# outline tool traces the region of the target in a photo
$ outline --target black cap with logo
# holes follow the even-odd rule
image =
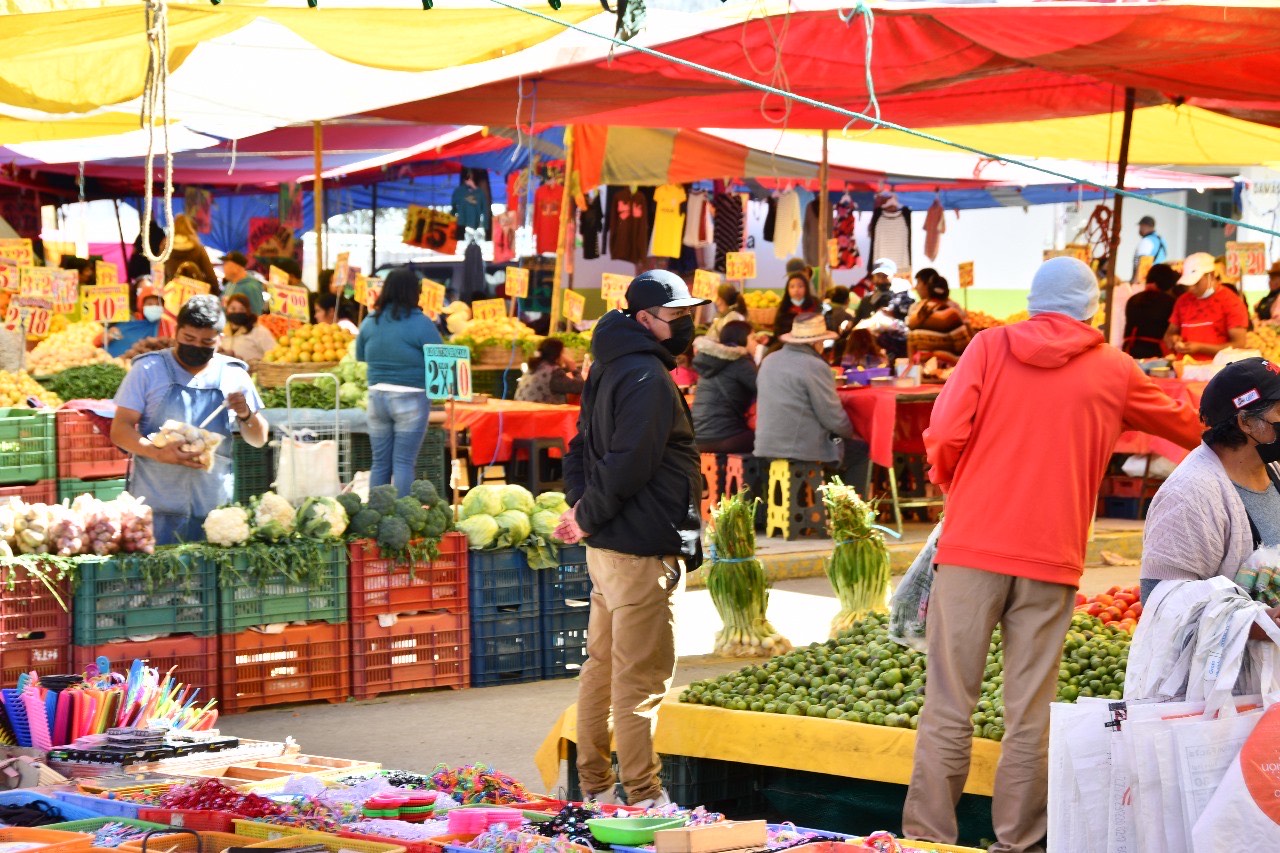
[[[1280,402],[1280,366],[1260,357],[1253,357],[1228,364],[1211,379],[1203,394],[1200,405],[1201,420],[1209,427],[1217,426],[1230,420],[1241,410],[1259,403],[1268,402]]]
[[[655,269],[643,273],[632,280],[625,293],[628,314],[634,315],[638,311],[659,307],[677,308],[698,306],[708,304],[710,300],[697,298],[692,296],[686,283],[677,275],[667,270]]]

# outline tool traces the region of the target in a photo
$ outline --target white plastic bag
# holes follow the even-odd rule
[[[1090,818],[1106,813],[1110,784],[1110,731],[1105,724],[1111,719],[1110,700],[1085,697],[1074,703],[1052,703],[1051,708],[1049,758],[1048,839],[1050,853],[1107,853],[1107,838]]]
[[[1193,829],[1194,853],[1223,853],[1227,851],[1248,850],[1264,851],[1280,849],[1280,759],[1280,706],[1271,705],[1261,716],[1236,757],[1228,766],[1222,780]]]
[[[1174,463],[1159,454],[1144,455],[1136,454],[1128,457],[1122,465],[1123,472],[1127,477],[1140,478],[1146,477],[1151,480],[1163,480],[1168,478],[1176,467]]]
[[[927,652],[926,633],[927,610],[933,577],[937,545],[942,529],[942,521],[932,531],[924,547],[917,556],[894,592],[890,602],[889,636],[896,642],[921,652]]]
[[[339,474],[339,445],[335,440],[308,441],[304,430],[295,435],[286,435],[280,440],[279,461],[275,491],[296,506],[310,496],[322,497],[334,497],[341,492],[341,484]]]

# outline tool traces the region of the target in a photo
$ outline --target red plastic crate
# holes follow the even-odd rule
[[[381,614],[399,614],[438,611],[465,613],[468,608],[468,554],[466,537],[459,532],[446,533],[439,544],[439,555],[429,562],[399,563],[389,558],[383,558],[377,545],[370,540],[358,540],[349,545],[349,593],[351,620],[356,623],[374,619]]]
[[[220,649],[222,681],[219,705],[225,714],[235,714],[268,705],[324,700],[339,703],[350,697],[350,628],[348,624],[313,623],[307,625],[286,627],[282,634],[263,634],[251,631],[220,636]]]
[[[67,580],[53,582],[54,592],[41,580],[30,575],[21,567],[0,565],[0,649],[16,641],[60,641],[65,645],[69,642],[71,626],[71,594]]]
[[[0,500],[16,497],[29,504],[54,504],[58,502],[57,495],[57,480],[44,480],[30,485],[17,485],[0,487]]]
[[[1104,497],[1126,498],[1153,497],[1163,481],[1152,479],[1147,481],[1145,494],[1143,488],[1143,480],[1139,477],[1117,476],[1105,478],[1109,486]]]
[[[109,435],[101,432],[91,417],[84,412],[72,410],[59,410],[56,414],[57,469],[59,478],[94,479],[126,477],[129,461],[128,456],[111,442]]]
[[[175,666],[173,677],[182,684],[199,689],[198,700],[201,706],[211,699],[219,697],[218,636],[200,637],[192,635],[175,635],[144,642],[121,642],[72,647],[72,662],[76,672],[82,672],[101,655],[109,659],[113,672],[127,672],[134,659],[140,659],[163,674]]]
[[[400,618],[392,627],[382,628],[376,620],[352,623],[351,666],[353,695],[359,699],[370,698],[388,692],[437,687],[463,688],[469,686],[470,670],[469,616],[465,614],[438,613]]]
[[[72,669],[69,651],[70,637],[65,635],[43,639],[9,642],[0,647],[0,682],[7,686],[15,685],[20,674],[35,671],[39,676],[69,674]]]
[[[171,827],[188,829],[197,832],[214,832],[235,833],[235,820],[244,820],[242,816],[228,812],[158,808],[139,808],[138,819]],[[246,846],[251,842],[246,837]]]
[[[348,831],[339,831],[336,837],[354,840],[393,845],[404,847],[407,853],[443,853],[444,849],[443,844],[432,841],[411,841]]]

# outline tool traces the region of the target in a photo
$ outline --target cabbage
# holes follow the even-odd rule
[[[504,510],[502,502],[502,487],[493,485],[478,485],[470,490],[462,502],[462,514],[464,519],[476,515],[482,514],[492,516],[496,516]]]
[[[536,498],[535,502],[536,510],[553,510],[566,503],[566,498],[563,492],[548,491],[541,494]]]
[[[515,546],[525,541],[530,535],[532,531],[531,522],[528,515],[518,510],[505,510],[494,518],[501,529],[498,539],[498,547]]]
[[[477,514],[464,519],[456,524],[456,528],[467,536],[469,548],[474,549],[483,549],[493,547],[500,531],[499,523],[491,516],[484,514]]]
[[[555,530],[559,523],[560,514],[546,509],[535,512],[531,517],[532,533],[548,541],[558,541],[554,535]]]
[[[518,510],[530,516],[535,510],[535,502],[532,493],[527,489],[518,485],[507,485],[502,488],[501,499],[504,510]]]

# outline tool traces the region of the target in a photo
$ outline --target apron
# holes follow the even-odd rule
[[[129,492],[138,497],[144,497],[153,510],[156,545],[204,540],[203,523],[208,513],[219,506],[231,502],[233,497],[233,477],[230,436],[225,436],[215,453],[213,470],[208,472],[159,462],[138,456],[134,458],[129,481]],[[199,425],[226,401],[221,387],[226,361],[200,376],[213,387],[189,387],[177,373],[178,367],[170,360],[165,360],[171,383],[163,404],[154,417],[146,416],[143,435],[156,431],[165,421],[174,420],[187,424]]]

